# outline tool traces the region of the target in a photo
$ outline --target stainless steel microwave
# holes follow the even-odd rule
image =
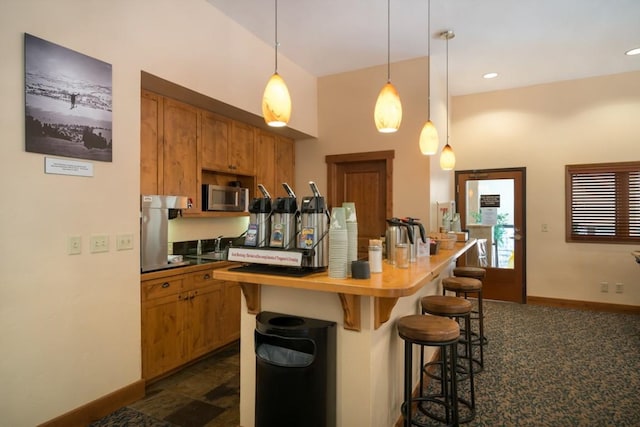
[[[227,211],[244,212],[248,211],[249,196],[247,188],[224,186],[209,184],[204,184],[202,187],[202,209],[205,211]]]

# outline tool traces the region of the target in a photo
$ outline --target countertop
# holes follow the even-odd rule
[[[399,298],[412,295],[439,276],[441,272],[476,243],[476,239],[471,239],[465,242],[458,242],[452,250],[440,249],[438,254],[420,258],[414,263],[410,263],[408,268],[400,269],[383,261],[383,273],[372,273],[370,279],[358,279],[348,278],[342,279],[330,278],[326,271],[301,277],[294,277],[234,271],[229,269],[238,264],[213,270],[214,279],[239,282],[247,304],[248,313],[257,314],[261,309],[261,286],[272,286],[334,293],[338,295],[344,312],[344,328],[359,331],[361,326],[360,301],[362,297],[373,297],[375,329],[390,319],[391,312]]]

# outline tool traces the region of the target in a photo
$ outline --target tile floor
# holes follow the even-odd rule
[[[167,422],[172,426],[191,427],[226,427],[239,425],[239,342],[235,342],[215,353],[211,356],[171,376],[152,384],[148,387],[145,398],[128,406],[128,408],[133,409],[153,418]]]

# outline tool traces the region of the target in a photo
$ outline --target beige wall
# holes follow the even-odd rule
[[[98,2],[67,0],[6,0],[0,7],[0,54],[0,157],[3,161],[0,190],[4,202],[0,220],[0,260],[0,322],[2,326],[0,366],[3,393],[0,402],[1,425],[34,426],[140,379],[139,218],[139,172],[140,70],[145,71],[258,115],[263,87],[273,70],[273,49],[230,21],[204,0],[154,0]],[[24,81],[23,36],[26,32],[109,63],[113,65],[113,163],[93,162],[95,177],[85,178],[44,174],[43,155],[24,152]],[[316,80],[282,56],[278,65],[289,86],[296,108],[290,125],[308,134],[317,135]],[[215,233],[216,221],[204,221],[197,225],[182,223],[175,232],[189,237]],[[105,254],[88,254],[89,235],[108,234],[111,238],[111,251]],[[136,236],[134,251],[115,251],[115,233],[129,232]],[[66,240],[69,235],[82,235],[83,254],[74,256],[66,255]]]
[[[395,150],[393,185],[393,215],[400,217],[409,216],[421,218],[426,225],[435,209],[430,202],[430,157],[424,156],[419,151],[418,140],[421,129],[427,117],[427,57],[394,63],[391,69],[391,80],[399,92],[403,109],[403,117],[400,129],[394,134],[382,134],[377,131],[373,119],[373,113],[377,95],[386,81],[386,65],[323,77],[318,80],[318,116],[319,138],[315,140],[301,141],[297,144],[296,165],[296,178],[297,192],[302,195],[311,194],[307,184],[311,179],[318,184],[321,192],[326,192],[326,155],[391,150]],[[432,99],[432,120],[440,128],[445,116],[439,104]],[[438,95],[432,92],[433,99]]]
[[[527,167],[527,206],[526,210],[527,278],[528,295],[544,297],[621,304],[640,305],[640,269],[629,253],[639,245],[567,244],[564,240],[565,203],[564,182],[564,165],[571,164],[640,160],[639,140],[640,124],[640,72],[630,73],[452,98],[452,143],[457,154],[457,170],[512,167]],[[610,282],[610,293],[600,293],[600,281]],[[624,283],[624,294],[616,294],[613,289],[616,282]],[[541,224],[548,224],[548,232],[541,232]]]

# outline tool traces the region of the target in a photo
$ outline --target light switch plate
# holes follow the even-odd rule
[[[94,235],[90,237],[90,252],[92,253],[109,252],[109,237],[106,235]]]
[[[81,236],[69,236],[67,242],[67,253],[70,255],[74,255],[81,254],[82,245],[81,243],[82,239]]]
[[[128,233],[124,233],[122,234],[118,234],[116,237],[116,250],[120,251],[123,250],[129,250],[133,249],[133,234]]]

